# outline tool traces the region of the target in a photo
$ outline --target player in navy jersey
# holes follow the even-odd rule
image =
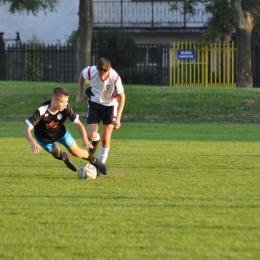
[[[121,124],[121,118],[125,102],[125,95],[123,86],[120,77],[116,71],[112,69],[110,61],[106,58],[102,57],[98,61],[96,66],[89,66],[82,71],[79,78],[78,95],[76,99],[77,103],[82,104],[84,103],[83,93],[83,87],[86,80],[89,80],[89,86],[86,91],[88,98],[87,132],[89,140],[92,141],[93,148],[88,149],[90,153],[94,154],[96,150],[100,137],[98,126],[101,120],[103,121],[102,142],[102,146],[101,146],[98,158],[101,162],[105,163],[107,159],[110,146],[112,131],[120,128]]]
[[[24,129],[24,135],[29,142],[33,153],[38,153],[42,147],[56,159],[61,160],[73,171],[77,171],[77,165],[72,162],[67,154],[67,153],[61,151],[57,144],[60,143],[65,146],[72,155],[87,160],[96,167],[98,171],[104,174],[107,174],[107,170],[106,166],[86,150],[79,148],[74,139],[64,124],[67,118],[68,118],[74,123],[83,139],[82,145],[93,149],[93,147],[88,140],[86,131],[77,114],[76,114],[68,103],[68,101],[70,94],[65,88],[57,87],[53,91],[51,100],[44,103],[36,110],[30,118],[26,119],[26,125]],[[32,128],[34,131],[34,138],[31,132]]]

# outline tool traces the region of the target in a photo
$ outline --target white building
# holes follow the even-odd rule
[[[183,14],[180,10],[172,12],[169,5],[168,1],[164,0],[94,0],[94,32],[101,28],[116,28],[133,35],[137,43],[171,43],[174,41],[195,41],[200,39],[202,34],[205,30],[205,26],[208,16],[204,10],[204,5],[198,5],[198,15],[191,17]],[[48,13],[41,12],[36,16],[17,13],[13,15],[8,11],[9,5],[0,6],[0,32],[3,32],[5,41],[16,38],[16,32],[20,32],[21,42],[27,42],[35,38],[47,44],[54,44],[58,41],[64,44],[73,31],[77,30],[78,26],[78,15],[79,1],[61,0],[56,12],[46,12]],[[180,8],[183,1],[176,1]]]

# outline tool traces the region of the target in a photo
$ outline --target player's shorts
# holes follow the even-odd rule
[[[112,124],[112,123],[115,119],[117,115],[117,106],[105,106],[97,103],[90,100],[88,100],[88,107],[87,124],[99,124],[99,123],[102,119],[103,124],[105,125]]]
[[[51,153],[54,149],[56,145],[57,142],[62,144],[63,145],[67,148],[69,148],[74,145],[75,141],[71,134],[67,129],[64,137],[59,140],[52,143],[44,143],[38,140],[38,138],[34,135],[35,138],[42,148],[43,147],[47,152]]]

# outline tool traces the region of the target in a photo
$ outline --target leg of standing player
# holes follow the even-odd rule
[[[107,159],[109,150],[110,148],[111,137],[112,135],[114,125],[110,124],[103,126],[102,137],[102,146],[101,146],[99,154],[98,159],[99,160],[103,163],[105,163]]]
[[[94,154],[96,151],[98,144],[100,140],[100,133],[98,131],[98,124],[94,123],[92,124],[88,124],[87,127],[87,135],[89,140],[92,141],[93,148],[90,148],[89,151],[91,154]]]
[[[117,106],[110,106],[103,110],[102,119],[103,123],[102,142],[102,146],[101,146],[98,158],[101,162],[105,163],[108,157],[108,154],[110,147],[111,138],[114,127],[114,125],[113,123],[117,115]]]

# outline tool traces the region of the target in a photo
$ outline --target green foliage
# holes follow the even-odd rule
[[[208,29],[205,34],[205,39],[206,41],[210,41],[214,40],[219,37],[224,37],[230,35],[234,28],[232,14],[231,9],[228,4],[228,1],[214,1],[206,5],[206,10],[207,12],[212,14],[212,17],[209,19],[208,24]]]
[[[9,3],[10,4],[10,8],[9,10],[12,14],[17,12],[20,13],[26,11],[28,15],[30,12],[34,15],[36,15],[42,10],[46,12],[48,10],[53,12],[54,10],[55,12],[55,7],[59,4],[59,0],[32,0],[28,1],[20,0],[0,0],[0,7],[1,5],[1,4],[5,4]]]
[[[47,78],[48,72],[48,67],[49,66],[45,65],[44,58],[44,54],[45,45],[41,44],[30,44],[28,46],[26,58],[26,77],[28,81],[43,81]],[[36,50],[34,49],[37,48]]]
[[[220,37],[224,37],[228,35],[233,31],[234,27],[233,19],[231,9],[229,4],[227,0],[215,0],[211,1],[201,0],[186,0],[183,4],[183,13],[189,14],[193,16],[197,13],[195,8],[198,3],[202,3],[206,5],[205,6],[206,11],[212,15],[208,21],[208,29],[205,34],[205,41],[215,41],[216,38]],[[241,6],[243,11],[249,12],[253,15],[254,21],[253,19],[254,27],[252,34],[256,38],[260,36],[260,15],[259,17],[260,11],[260,0],[251,0],[253,1],[241,0]],[[177,6],[176,4],[172,4],[171,10],[173,11],[176,10]]]
[[[120,68],[120,77],[121,77],[123,82],[132,82],[132,84],[146,84],[148,83],[152,85],[154,82],[155,81],[154,76],[154,71],[153,67],[145,67],[141,69],[139,68],[135,65],[136,70],[127,68]]]
[[[73,47],[74,48],[76,48],[77,44],[77,31],[72,31],[71,35],[69,37],[66,41],[66,44]]]
[[[253,21],[254,27],[252,34],[252,37],[258,39],[260,36],[260,0],[254,0],[253,2],[253,6],[252,11],[254,19]],[[246,1],[243,1],[243,3],[246,3]]]
[[[93,34],[92,39],[92,49],[95,49],[98,57],[104,57],[108,58],[111,62],[114,69],[120,69],[127,68],[132,66],[136,66],[137,59],[131,54],[136,52],[136,45],[133,38],[130,34],[126,34],[116,29],[112,29],[108,30],[99,30],[97,34]],[[65,43],[76,48],[77,44],[77,31],[73,31]],[[128,52],[125,51],[127,48]]]
[[[111,61],[113,68],[118,69],[130,67],[136,65],[136,61],[134,56],[131,54],[135,51],[136,47],[135,42],[133,37],[129,34],[124,33],[116,29],[112,29],[110,30],[99,30],[98,33],[93,35],[92,42],[92,48],[97,48],[98,57],[107,57]],[[128,49],[128,52],[124,51]]]

